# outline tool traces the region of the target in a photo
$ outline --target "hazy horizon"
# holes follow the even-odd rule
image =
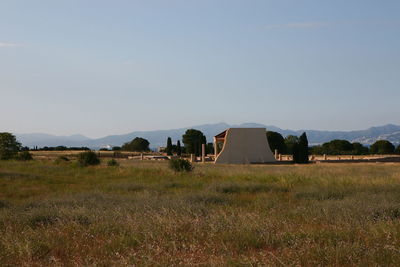
[[[64,136],[68,137],[76,135],[80,135],[87,138],[93,139],[97,139],[113,135],[121,135],[128,134],[134,132],[142,132],[161,131],[190,128],[198,126],[211,125],[225,123],[229,125],[233,125],[238,126],[242,124],[261,124],[267,126],[271,126],[279,128],[282,130],[286,130],[299,131],[306,130],[311,131],[309,130],[322,131],[329,131],[348,132],[353,131],[366,130],[373,127],[380,127],[390,125],[395,125],[397,124],[390,123],[379,125],[374,125],[364,128],[357,129],[341,130],[329,130],[313,128],[300,128],[296,129],[292,128],[284,128],[277,125],[266,124],[255,122],[232,123],[222,122],[214,122],[216,123],[211,123],[192,125],[183,126],[174,128],[168,128],[162,129],[158,128],[146,130],[135,130],[135,129],[117,133],[117,132],[106,135],[96,136],[91,136],[87,135],[77,132],[70,134],[57,134],[49,132],[13,132],[11,133],[20,135],[29,134],[46,134],[60,137]]]
[[[0,130],[16,133],[45,133],[57,135],[81,134],[93,138],[139,131],[181,128],[223,121],[232,124],[254,122],[286,129],[307,129],[349,131],[390,124],[400,124],[399,86],[400,82],[400,1],[349,0],[327,1],[312,0],[262,1],[223,0],[211,1],[158,0],[146,1],[66,0],[50,1],[3,0],[0,12],[0,89],[2,101],[0,108]]]

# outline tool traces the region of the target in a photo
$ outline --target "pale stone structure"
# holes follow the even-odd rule
[[[205,163],[206,149],[206,145],[204,144],[202,144],[202,152],[201,159],[202,163]]]
[[[215,157],[215,163],[228,164],[241,164],[264,163],[269,163],[276,162],[276,159],[269,146],[266,135],[266,128],[230,128],[214,137]],[[222,149],[219,147],[222,143]]]

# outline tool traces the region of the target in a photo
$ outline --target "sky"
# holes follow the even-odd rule
[[[400,125],[400,1],[394,0],[143,0],[0,0],[0,130],[16,133],[46,133],[59,135],[82,134],[93,138],[142,130],[170,129],[210,123],[225,122],[233,124],[255,122],[288,129],[352,130],[393,123]]]

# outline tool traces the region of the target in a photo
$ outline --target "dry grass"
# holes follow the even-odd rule
[[[37,265],[74,266],[78,265],[201,266],[280,266],[284,265],[313,266],[399,266],[400,259],[400,165],[376,164],[322,164],[306,166],[275,165],[259,166],[232,166],[198,165],[192,174],[176,174],[168,170],[166,162],[142,162],[122,161],[120,167],[104,167],[77,168],[72,161],[59,164],[48,161],[35,161],[31,162],[0,162],[0,265]]]

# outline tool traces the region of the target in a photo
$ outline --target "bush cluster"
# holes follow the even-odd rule
[[[169,162],[169,167],[176,172],[191,172],[194,168],[191,163],[187,160],[177,158],[179,159],[171,159]]]
[[[26,151],[21,151],[23,152],[19,152],[15,157],[16,160],[24,161],[28,161],[33,159],[32,154],[30,152]]]
[[[88,152],[83,152],[79,154],[78,155],[78,164],[83,167],[90,166],[92,166],[100,164],[100,161],[96,153],[92,151],[86,151]]]
[[[113,167],[114,166],[119,166],[119,163],[114,159],[112,159],[107,162],[107,166]]]

